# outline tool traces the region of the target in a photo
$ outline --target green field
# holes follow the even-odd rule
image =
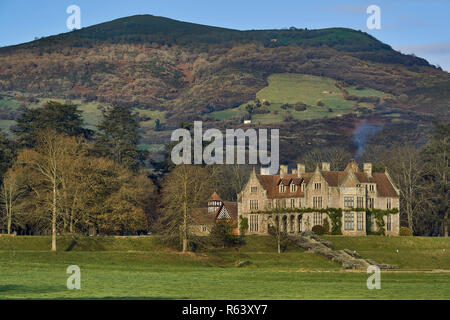
[[[348,113],[356,112],[356,107],[373,108],[373,104],[367,103],[360,103],[358,104],[354,101],[345,100],[342,91],[335,86],[336,81],[330,78],[301,74],[284,73],[280,74],[273,74],[268,77],[268,86],[259,91],[255,97],[261,101],[265,100],[270,102],[270,106],[261,107],[270,111],[270,113],[259,114],[257,113],[252,115],[252,119],[253,123],[269,124],[272,123],[283,122],[287,113],[291,115],[294,120],[307,120],[320,118],[335,117],[341,116]],[[245,109],[247,103],[238,107],[214,112],[211,115],[218,120],[234,120],[239,119],[246,114]],[[381,97],[385,95],[383,92],[368,88],[356,88],[354,85],[346,88],[349,94],[361,97]],[[310,106],[304,111],[297,111],[293,108],[284,110],[280,107],[284,104],[295,104],[301,102]],[[319,107],[317,104],[320,100],[324,105]]]
[[[403,251],[409,250],[407,268],[417,271],[381,272],[381,290],[368,290],[366,286],[367,274],[362,272],[343,271],[339,265],[314,254],[291,247],[278,256],[271,237],[247,237],[247,244],[239,248],[219,249],[187,254],[168,249],[157,237],[97,237],[93,238],[81,237],[75,241],[69,237],[58,238],[59,251],[55,253],[49,252],[50,237],[0,237],[0,298],[63,298],[188,299],[450,299],[450,283],[448,258],[428,261],[431,254],[423,250],[436,250],[449,247],[449,239],[364,237],[358,238],[330,237],[337,245],[353,249],[360,246],[363,255],[369,254],[378,261],[389,262],[391,248],[398,247]],[[66,285],[68,265],[78,265],[81,269],[81,290],[67,290]],[[250,261],[248,265],[240,268],[236,267],[236,261]],[[423,269],[441,269],[445,266],[446,272],[428,272]],[[413,261],[419,261],[416,267]]]

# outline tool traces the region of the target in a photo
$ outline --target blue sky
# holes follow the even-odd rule
[[[46,36],[67,32],[66,21],[69,15],[65,12],[69,5],[78,5],[81,9],[81,26],[84,27],[117,18],[137,14],[151,14],[191,22],[243,30],[252,29],[263,29],[284,28],[292,26],[312,29],[330,27],[346,27],[368,32],[380,40],[405,53],[412,53],[425,58],[433,64],[440,65],[444,70],[450,71],[450,20],[448,16],[450,9],[450,0],[372,0],[368,1],[334,0],[307,1],[295,0],[270,0],[229,0],[225,1],[209,0],[129,0],[125,1],[81,0],[42,0],[38,1],[20,0],[0,0],[0,46],[4,46],[31,41],[36,37]],[[381,30],[368,30],[366,24],[367,16],[366,10],[369,5],[378,5],[381,10]]]

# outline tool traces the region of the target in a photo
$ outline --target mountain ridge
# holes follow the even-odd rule
[[[189,23],[167,18],[148,15],[136,15],[98,24],[70,32],[48,37],[24,44],[0,48],[0,93],[26,105],[32,101],[53,99],[78,100],[85,105],[95,104],[99,108],[108,104],[117,104],[145,110],[145,121],[154,121],[157,116],[167,129],[176,127],[180,122],[202,120],[211,125],[236,125],[243,122],[238,118],[226,118],[219,121],[214,116],[221,111],[241,111],[251,118],[250,109],[243,107],[257,98],[257,93],[269,85],[268,78],[274,74],[300,74],[318,77],[329,84],[326,91],[336,91],[345,98],[338,103],[346,105],[346,114],[337,114],[339,106],[332,103],[321,107],[318,102],[286,109],[279,104],[273,104],[257,111],[273,114],[280,111],[287,116],[266,117],[274,120],[270,125],[283,122],[283,127],[295,128],[300,120],[307,124],[309,112],[320,107],[326,118],[313,121],[326,125],[330,116],[341,116],[339,123],[347,119],[348,123],[359,123],[352,118],[390,123],[394,114],[398,133],[402,134],[406,124],[417,127],[418,135],[412,134],[413,139],[420,139],[428,131],[423,129],[423,120],[429,128],[433,119],[448,120],[450,107],[450,74],[430,65],[425,59],[399,53],[367,33],[346,28],[267,30],[237,30]],[[379,99],[354,95],[363,91],[380,93]],[[332,142],[332,137],[324,136],[317,141]],[[154,137],[160,134],[150,130],[147,135]],[[330,87],[330,81],[335,81],[335,88]]]

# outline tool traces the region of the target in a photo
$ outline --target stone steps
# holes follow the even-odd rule
[[[348,249],[338,250],[333,250],[333,244],[323,239],[311,232],[303,232],[301,235],[291,236],[289,238],[293,244],[301,249],[315,253],[340,264],[346,269],[355,269],[366,270],[371,265],[375,265],[382,269],[393,269],[396,267],[385,264],[379,264],[370,259],[363,259],[356,251],[352,251]]]

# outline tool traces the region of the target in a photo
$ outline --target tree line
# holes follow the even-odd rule
[[[16,134],[16,140],[10,140],[0,134],[1,176],[0,200],[2,205],[2,228],[8,233],[14,231],[20,234],[52,234],[52,250],[56,250],[56,235],[68,233],[95,234],[99,232],[103,234],[133,234],[149,231],[149,215],[154,207],[156,188],[152,180],[148,178],[144,170],[145,152],[138,148],[139,136],[137,132],[139,125],[135,115],[127,108],[113,106],[106,111],[95,132],[84,128],[81,113],[75,105],[49,102],[44,107],[37,109],[26,109],[17,120],[17,125],[11,129]]]
[[[122,235],[155,232],[175,237],[184,251],[188,250],[193,209],[205,206],[207,199],[215,189],[224,199],[236,201],[236,194],[241,191],[251,170],[251,166],[222,166],[218,165],[204,166],[182,165],[176,167],[170,164],[170,158],[165,159],[163,176],[151,179],[147,169],[148,155],[137,147],[140,138],[138,117],[128,108],[113,106],[106,110],[95,131],[83,127],[82,115],[75,105],[50,101],[42,108],[24,110],[12,129],[17,138],[9,139],[0,133],[0,195],[1,211],[0,230],[22,234],[52,234],[52,249],[56,251],[56,235],[61,234],[89,234]],[[383,171],[386,166],[400,191],[402,222],[417,235],[448,235],[448,163],[450,126],[446,124],[436,124],[434,132],[426,145],[420,147],[408,145],[386,147],[380,146],[367,146],[360,160],[374,162],[374,171]],[[320,161],[331,161],[333,170],[342,170],[352,155],[338,148],[312,150],[301,154],[297,160],[304,162],[309,170],[313,170]]]

